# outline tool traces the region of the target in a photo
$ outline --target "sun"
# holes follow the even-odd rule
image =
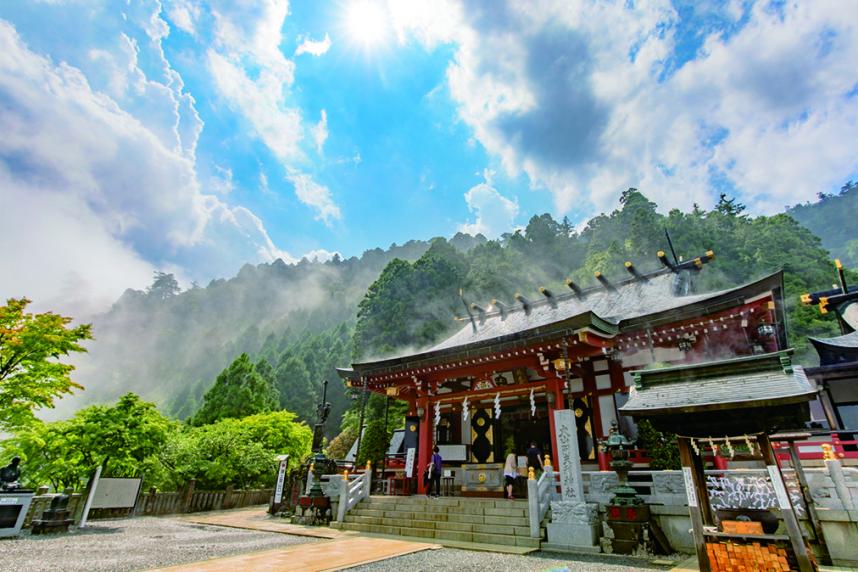
[[[368,0],[353,0],[346,9],[345,23],[349,38],[355,43],[366,49],[378,47],[386,42],[390,33],[389,15],[379,3]]]

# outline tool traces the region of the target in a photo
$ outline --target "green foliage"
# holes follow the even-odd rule
[[[346,427],[333,439],[329,443],[325,451],[326,455],[331,459],[340,460],[344,459],[355,442],[357,438],[357,429],[353,426]]]
[[[290,454],[290,467],[295,468],[309,455],[313,433],[305,424],[296,422],[294,414],[284,411],[278,412],[257,414],[239,419],[229,418],[199,427],[187,427],[170,438],[159,455],[159,460],[167,470],[162,487],[181,486],[194,477],[197,481],[197,486],[205,490],[218,490],[230,485],[240,488],[272,485],[275,477],[276,454]]]
[[[71,352],[86,352],[79,342],[92,338],[90,324],[69,328],[72,319],[49,312],[38,314],[25,312],[30,299],[8,299],[5,306],[0,306],[0,431],[14,429],[34,422],[33,410],[42,407],[53,407],[54,399],[82,387],[70,379],[74,366],[59,362],[59,356],[67,356]]]
[[[386,397],[374,394],[369,397],[366,410],[366,429],[361,442],[361,448],[356,462],[356,466],[365,466],[367,461],[371,461],[374,468],[380,466],[387,451],[392,433],[389,427],[385,425],[384,412]],[[401,418],[397,420],[401,422]]]
[[[679,470],[681,466],[676,436],[668,433],[663,433],[655,429],[649,420],[644,419],[638,422],[638,446],[647,450],[650,460],[650,468],[654,470]]]
[[[25,482],[33,486],[49,483],[58,490],[67,486],[78,488],[97,466],[102,466],[104,476],[135,476],[141,474],[154,455],[162,449],[170,433],[175,430],[176,424],[159,413],[153,403],[142,401],[138,396],[128,393],[112,406],[93,406],[80,410],[70,420],[47,423],[37,422],[21,430],[11,439],[2,443],[4,456],[21,455]]]
[[[101,464],[105,476],[143,476],[147,486],[156,486],[161,489],[175,489],[196,478],[201,489],[222,489],[229,485],[239,488],[271,485],[275,477],[276,454],[290,454],[290,467],[295,468],[309,455],[312,433],[306,425],[295,420],[295,415],[286,411],[256,414],[239,419],[225,419],[200,427],[184,426],[161,415],[152,403],[145,402],[133,394],[126,394],[114,406],[93,406],[79,411],[70,420],[48,423],[36,422],[2,443],[2,459],[17,455],[22,457],[22,477],[28,486],[36,487],[49,483],[56,491],[67,487],[80,488],[95,468]]]
[[[788,209],[787,213],[794,218],[820,238],[824,247],[829,250],[832,256],[841,258],[844,264],[858,268],[858,237],[856,237],[855,213],[858,213],[858,183],[849,180],[841,189],[839,195],[827,194],[820,194],[818,202],[797,205]]]
[[[239,418],[262,412],[268,412],[278,408],[279,402],[278,394],[270,378],[266,379],[249,359],[248,355],[243,353],[225,370],[220,374],[214,384],[204,396],[202,405],[192,420],[193,425],[203,425],[227,418]],[[270,365],[263,361],[262,371],[269,376],[273,375]]]

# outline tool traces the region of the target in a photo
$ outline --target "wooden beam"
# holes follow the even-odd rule
[[[683,437],[678,437],[678,445],[684,478],[689,510],[692,526],[692,534],[700,572],[710,572],[711,568],[706,549],[702,517],[700,509],[700,497],[697,492],[699,488],[698,484],[703,478],[702,470],[699,475],[693,459],[694,456],[690,446],[689,438]]]
[[[798,563],[800,572],[813,572],[814,568],[810,561],[802,533],[790,498],[785,486],[782,475],[769,439],[766,434],[761,434],[757,438],[778,502],[779,509],[790,538],[791,544]]]

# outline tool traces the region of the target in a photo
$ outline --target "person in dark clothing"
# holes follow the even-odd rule
[[[534,468],[534,471],[537,472],[543,470],[542,453],[537,447],[535,442],[531,442],[529,448],[526,453],[528,466]]]
[[[431,469],[431,481],[429,489],[429,494],[431,495],[432,488],[434,487],[436,497],[440,496],[442,468],[442,458],[439,453],[439,449],[436,445],[433,450]]]

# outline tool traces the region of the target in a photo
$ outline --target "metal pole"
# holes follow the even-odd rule
[[[356,468],[359,457],[364,426],[365,411],[368,397],[368,381],[364,378],[362,378],[363,388],[362,402],[359,425],[359,431],[356,451],[354,463]]]

